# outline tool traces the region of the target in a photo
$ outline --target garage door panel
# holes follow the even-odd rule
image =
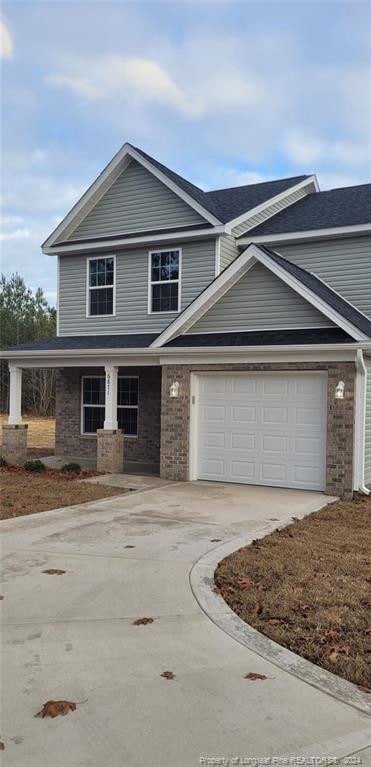
[[[288,438],[283,435],[263,434],[261,437],[261,446],[262,452],[271,452],[286,453],[288,449]]]
[[[264,480],[268,484],[274,484],[278,480],[282,482],[287,482],[287,468],[286,464],[262,462],[260,465],[260,478]]]
[[[273,377],[262,380],[262,390],[263,396],[275,396],[288,397],[288,392],[289,382],[285,379],[277,377],[278,378]]]
[[[301,437],[295,437],[294,439],[293,452],[298,455],[302,456],[307,455],[311,457],[321,455],[322,449],[321,439],[307,436]]]
[[[224,448],[226,445],[226,436],[223,431],[217,432],[213,432],[203,431],[201,438],[201,443],[203,447],[210,448]]]
[[[197,426],[198,430],[198,477],[205,479],[308,489],[323,489],[325,480],[326,392],[326,377],[316,374],[307,376],[258,374],[254,375],[239,375],[228,374],[221,376],[200,376]]]
[[[237,433],[233,432],[231,435],[231,448],[232,450],[236,449],[255,450],[256,446],[256,438],[254,434],[248,433]]]
[[[288,408],[281,405],[282,406],[268,407],[263,407],[262,412],[262,423],[267,425],[276,424],[288,424]]]
[[[246,480],[250,480],[251,483],[255,478],[255,466],[254,462],[250,462],[241,460],[239,461],[230,461],[230,475],[233,480],[240,482],[246,482]]]
[[[252,395],[256,394],[257,387],[257,383],[256,379],[248,378],[241,376],[232,379],[231,384],[231,391],[233,395],[243,395],[247,394]]]
[[[243,422],[246,423],[257,423],[257,411],[256,406],[240,406],[236,407],[232,406],[231,411],[231,424]]]
[[[296,407],[294,412],[295,414],[295,423],[299,426],[308,426],[321,424],[322,418],[322,410],[318,407]]]
[[[210,405],[203,408],[202,417],[205,422],[210,422],[217,421],[224,422],[226,414],[226,409],[224,405],[216,405],[212,406]]]

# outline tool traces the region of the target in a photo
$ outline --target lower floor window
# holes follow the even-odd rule
[[[105,376],[82,377],[82,407],[83,433],[91,434],[104,427],[105,411]],[[139,381],[138,377],[118,376],[117,405],[117,413],[118,427],[123,430],[125,435],[137,436],[138,432],[138,401]]]

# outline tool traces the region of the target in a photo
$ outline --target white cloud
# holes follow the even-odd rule
[[[16,229],[12,231],[6,232],[0,232],[0,241],[8,241],[15,240],[26,239],[30,237],[30,230],[25,228],[21,229]]]
[[[291,162],[301,165],[313,166],[317,163],[332,162],[336,165],[358,165],[363,166],[371,161],[371,143],[368,136],[366,140],[358,139],[358,141],[344,140],[335,140],[320,138],[301,131],[290,131],[283,143],[284,151]]]
[[[77,95],[91,101],[112,99],[131,100],[135,102],[152,103],[170,107],[188,116],[194,116],[197,112],[197,106],[188,99],[167,71],[157,61],[137,57],[107,56],[101,58],[98,63],[89,66],[90,76],[50,74],[46,79],[49,85],[70,89]]]
[[[5,21],[0,19],[0,58],[5,59],[11,59],[13,55],[14,45],[13,36],[8,26]]]
[[[58,179],[52,176],[25,173],[23,174],[18,174],[13,182],[12,187],[9,191],[3,193],[0,201],[0,205],[5,209],[14,208],[30,213],[44,213],[66,211],[75,204],[86,189],[86,185],[80,185]]]
[[[322,158],[326,148],[324,142],[303,132],[297,131],[290,131],[283,143],[285,152],[290,161],[295,164],[304,165],[313,165],[318,162]]]

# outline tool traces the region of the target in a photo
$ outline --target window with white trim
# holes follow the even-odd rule
[[[87,312],[88,316],[114,315],[114,309],[115,270],[115,260],[114,256],[99,258],[88,258],[88,294],[87,299],[88,303]]]
[[[158,251],[150,251],[149,258],[149,275],[150,279],[149,290],[149,313],[164,312],[176,312],[180,311],[180,267],[181,253],[179,249],[174,250]]]
[[[103,428],[105,416],[105,376],[84,376],[82,379],[82,432],[85,434],[93,434],[99,429]],[[118,376],[117,407],[117,413],[118,427],[123,430],[125,435],[137,436],[138,432],[138,407],[139,381],[138,377],[134,377]]]

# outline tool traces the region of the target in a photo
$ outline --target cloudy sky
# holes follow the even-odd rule
[[[203,188],[218,188],[317,171],[322,189],[371,181],[371,101],[370,97],[371,3],[348,0],[241,1],[157,2],[86,0],[82,2],[19,2],[3,3],[0,37],[2,73],[2,270],[8,274],[18,269],[32,288],[42,285],[50,301],[55,301],[56,276],[55,259],[41,255],[40,244],[126,140],[140,146]]]

